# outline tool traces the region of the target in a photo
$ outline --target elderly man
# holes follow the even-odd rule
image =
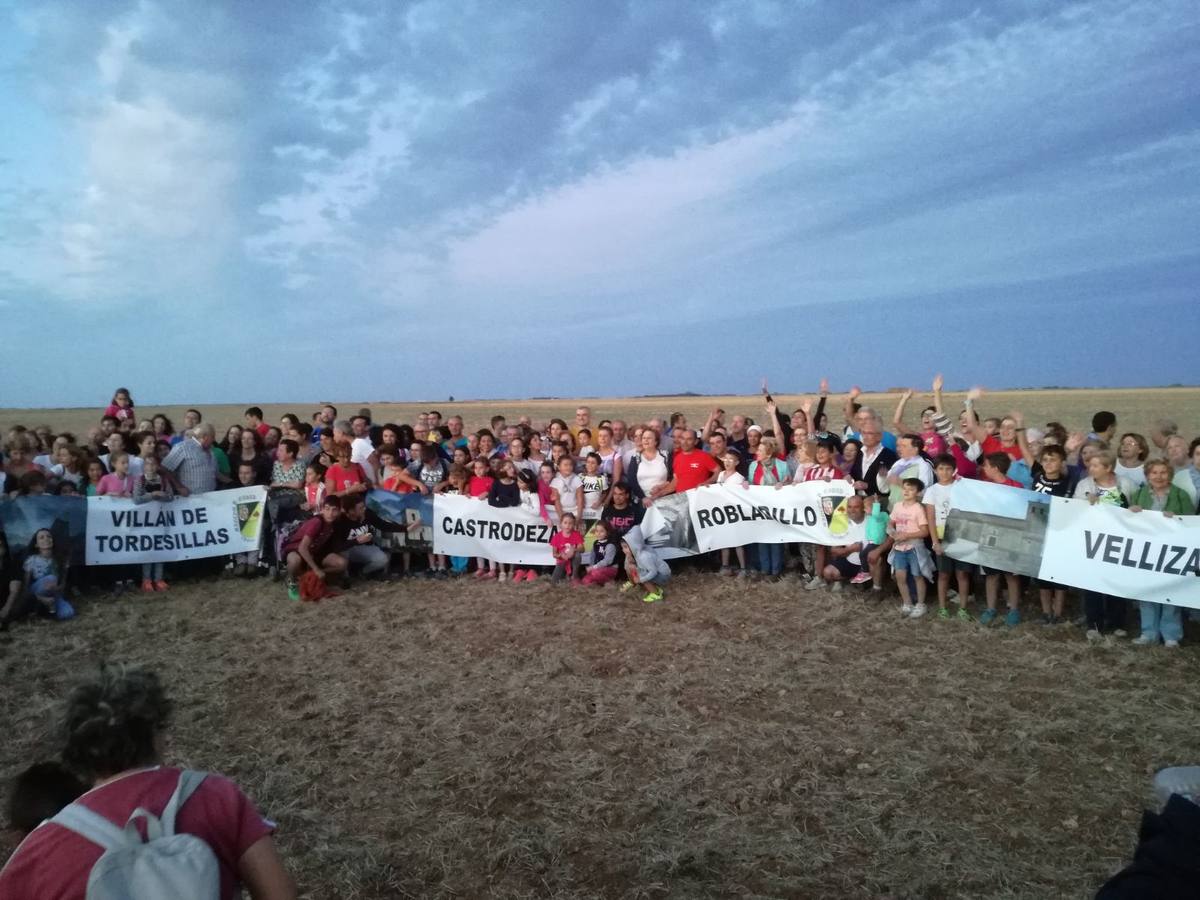
[[[456,447],[465,447],[467,442],[466,436],[464,434],[464,423],[462,417],[458,415],[453,415],[447,421],[447,426],[450,432],[450,437],[443,442],[443,445],[446,449],[451,450]]]
[[[882,420],[877,417],[865,418],[860,432],[862,447],[851,468],[850,475],[857,493],[870,497],[883,494],[882,498],[886,503],[886,493],[880,489],[879,477],[881,473],[890,470],[898,458],[897,454],[882,444],[883,429]],[[883,484],[886,489],[886,476]]]
[[[816,552],[816,570],[820,577],[814,576],[805,586],[809,591],[828,583],[836,591],[840,591],[844,582],[852,579],[863,571],[862,551],[866,544],[865,515],[865,499],[856,495],[846,500],[849,523],[845,536],[846,543],[840,546],[828,547],[818,545]]]
[[[184,496],[216,490],[218,465],[212,450],[216,432],[210,423],[201,423],[194,428],[186,439],[173,447],[162,462],[162,468],[172,473],[177,492]]]

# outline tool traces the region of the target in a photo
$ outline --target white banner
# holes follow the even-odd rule
[[[779,488],[764,486],[728,487],[724,485],[711,485],[688,492],[691,520],[698,548],[701,552],[756,543],[806,542],[835,546],[845,543],[844,536],[848,527],[845,500],[854,494],[853,485],[843,480],[806,482]]]
[[[534,565],[555,565],[549,540],[557,529],[539,516],[519,507],[500,508],[489,506],[486,501],[458,495],[437,494],[434,499],[433,548],[435,553],[457,556],[480,557],[503,563]]]
[[[167,562],[256,551],[260,545],[266,488],[254,486],[179,497],[167,502],[154,501],[138,504],[128,499],[93,497],[87,498],[86,561],[87,565],[107,565],[150,562]]]
[[[1166,517],[1161,513],[1146,510],[1136,513],[1106,504],[1092,505],[1085,500],[1052,498],[1039,575],[1041,579],[1130,599],[1200,608],[1200,516]]]

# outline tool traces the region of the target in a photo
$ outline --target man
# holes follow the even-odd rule
[[[498,454],[503,457],[509,456],[509,449],[510,445],[513,440],[519,439],[519,434],[518,427],[514,425],[509,425],[504,428],[501,441],[497,447]]]
[[[932,465],[920,454],[924,447],[924,440],[917,434],[905,434],[898,439],[898,459],[888,470],[884,483],[880,488],[888,491],[890,504],[899,502],[901,493],[901,482],[907,478],[918,478],[922,483],[924,489],[931,486],[935,481]]]
[[[262,408],[253,406],[246,409],[244,414],[245,428],[257,431],[260,437],[265,437],[270,428],[264,420],[264,414]]]
[[[664,453],[668,454],[672,452],[673,448],[673,443],[672,436],[665,430],[663,420],[659,417],[653,417],[645,424],[659,436],[659,449]]]
[[[569,429],[578,447],[578,438],[580,430],[586,428],[591,431],[591,423],[590,418],[591,412],[590,407],[584,406],[579,406],[575,412],[575,419],[574,423]]]
[[[726,438],[726,448],[737,453],[742,460],[747,460],[749,453],[749,446],[747,436],[747,418],[742,415],[736,415],[732,417]]]
[[[630,461],[637,450],[633,441],[629,439],[627,422],[620,419],[614,419],[611,423],[614,446],[621,455],[623,470],[627,470]]]
[[[889,470],[896,462],[898,458],[897,454],[882,444],[883,429],[882,420],[877,417],[865,418],[860,434],[862,447],[851,468],[851,479],[857,492],[868,497],[884,495],[880,498],[886,502],[886,496],[880,488],[878,476],[882,470]]]
[[[100,424],[101,442],[106,441],[109,436],[118,431],[119,427],[119,420],[114,416],[105,415],[101,417]]]
[[[386,575],[390,559],[389,554],[374,543],[373,527],[383,528],[382,520],[367,510],[366,501],[364,494],[356,494],[343,497],[344,524],[345,534],[341,545],[345,548],[342,553],[346,560],[348,569],[361,566],[363,578]]]
[[[705,449],[720,466],[722,458],[728,449],[726,437],[723,431],[716,430],[710,433],[708,442]]]
[[[441,427],[442,421],[442,415],[440,411],[436,410],[432,410],[427,413],[428,424],[431,429],[436,429]]]
[[[316,423],[313,429],[312,442],[314,445],[318,445],[322,434],[330,429],[337,418],[337,408],[330,404],[324,404],[316,418]]]
[[[672,458],[672,467],[673,477],[668,485],[667,493],[682,493],[700,486],[710,484],[714,482],[721,467],[712,456],[697,447],[697,438],[695,432],[685,427],[680,427],[675,432],[676,449]]]
[[[184,413],[183,427],[182,431],[171,438],[170,443],[172,447],[185,439],[187,433],[194,429],[202,420],[201,413],[195,409],[189,409]]]
[[[835,592],[841,590],[843,582],[850,580],[863,571],[861,553],[866,543],[865,501],[862,497],[855,495],[847,499],[848,528],[845,534],[846,544],[833,547],[817,546],[816,555],[816,569]],[[820,579],[815,584],[811,581],[805,586],[812,590],[820,586]]]
[[[1092,418],[1092,431],[1088,436],[1088,440],[1102,440],[1110,444],[1116,434],[1117,420],[1115,414],[1109,411],[1099,411]]]
[[[458,415],[455,415],[450,417],[447,423],[450,433],[450,437],[443,442],[444,448],[451,451],[456,447],[466,447],[467,440],[464,434],[464,423],[462,417]]]
[[[215,431],[211,423],[199,423],[187,438],[172,448],[162,462],[162,468],[171,473],[177,492],[183,496],[215,490],[217,481],[217,462],[211,450],[215,439]]]

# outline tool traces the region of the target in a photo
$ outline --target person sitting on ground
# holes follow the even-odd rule
[[[844,581],[850,581],[863,571],[862,551],[866,545],[865,524],[865,499],[855,494],[846,499],[846,509],[848,520],[848,526],[844,536],[846,543],[838,546],[818,548],[816,559],[818,568],[824,581],[835,591],[840,591]]]
[[[165,820],[168,804],[184,786],[194,791],[178,805],[174,833],[196,836],[211,850],[218,871],[220,900],[232,900],[242,883],[254,900],[293,900],[296,891],[271,838],[275,825],[264,819],[244,793],[231,781],[216,773],[200,774],[161,764],[160,752],[173,707],[155,673],[138,666],[112,665],[103,667],[98,676],[74,688],[66,701],[61,727],[64,736],[63,763],[89,780],[94,787],[51,820],[37,827],[20,845],[0,874],[0,896],[8,898],[84,897],[94,865],[106,851],[83,833],[101,833],[109,828],[118,842],[124,828],[137,828],[134,817],[148,814]],[[81,823],[95,821],[91,829]]]
[[[288,575],[287,588],[289,599],[298,601],[300,597],[298,580],[305,571],[313,571],[322,579],[328,581],[330,575],[336,575],[346,572],[346,559],[336,551],[336,525],[342,514],[342,505],[339,497],[327,496],[323,499],[320,514],[307,520],[289,536],[282,549]]]
[[[591,550],[587,552],[587,571],[583,578],[583,584],[599,586],[607,584],[615,580],[620,571],[616,564],[617,547],[610,534],[608,526],[602,521],[598,521],[592,527],[594,542]]]
[[[86,787],[75,775],[59,763],[51,761],[34,764],[17,775],[13,780],[8,802],[7,815],[10,829],[18,834],[22,840],[46,820],[51,819],[85,792]]]
[[[347,569],[360,567],[363,578],[386,576],[390,562],[389,554],[375,543],[375,530],[386,531],[401,530],[404,526],[390,526],[374,513],[368,510],[364,494],[353,494],[343,498],[342,507],[344,514],[342,523],[345,533],[342,543]]]
[[[633,526],[622,538],[622,548],[625,558],[625,569],[628,580],[621,588],[622,592],[630,590],[636,585],[644,591],[643,602],[652,603],[664,599],[663,587],[670,580],[671,571],[668,565],[657,552],[647,545],[640,526]]]

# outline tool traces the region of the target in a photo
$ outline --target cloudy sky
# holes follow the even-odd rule
[[[839,387],[925,384],[935,368],[953,385],[1129,385],[1195,381],[1200,314],[1200,7],[1192,0],[1096,2],[778,2],[751,0],[344,3],[17,0],[0,7],[0,305],[3,405],[98,405],[119,382],[148,402],[420,398],[754,391],[765,374],[778,390],[811,390],[824,373]]]

